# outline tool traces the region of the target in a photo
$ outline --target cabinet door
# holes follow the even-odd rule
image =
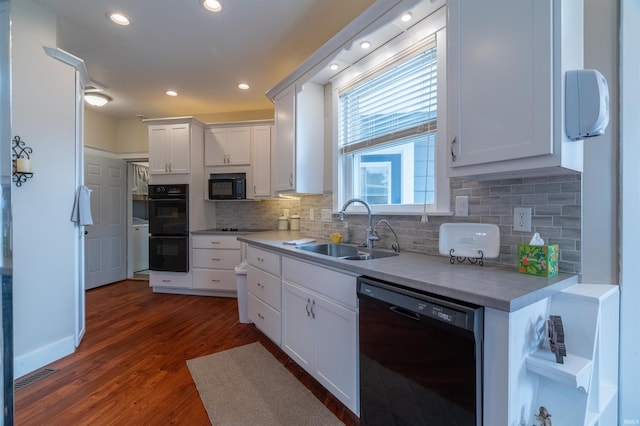
[[[306,291],[283,280],[282,286],[283,296],[283,306],[282,313],[283,317],[282,346],[286,353],[290,356],[301,366],[311,374],[315,374],[315,320],[311,310],[316,308],[313,306],[312,295]]]
[[[170,154],[168,150],[170,137],[168,128],[164,126],[149,126],[149,172],[152,174],[163,174],[168,172],[169,168],[169,158]]]
[[[228,137],[226,149],[227,159],[227,165],[249,165],[251,161],[251,129],[248,127],[243,127],[239,128],[228,128]]]
[[[448,50],[447,48],[448,132],[451,154],[449,164],[452,168],[553,154],[553,5],[551,0],[490,0],[478,2],[472,1],[452,0],[447,2],[448,16],[447,28]]]
[[[170,140],[169,147],[170,157],[169,173],[175,174],[188,173],[190,172],[190,124],[177,124],[170,126]]]
[[[357,341],[357,316],[355,311],[349,310],[315,295],[312,309],[315,314],[317,347],[316,370],[314,375],[329,391],[354,412],[358,414],[357,397],[357,374],[358,364]]]
[[[274,191],[287,191],[295,188],[295,86],[294,85],[284,90],[275,100],[275,127],[274,162],[273,169]]]
[[[226,155],[226,148],[228,133],[226,128],[207,129],[205,133],[205,166],[214,166],[225,165]]]
[[[252,159],[251,161],[253,172],[254,196],[271,196],[271,138],[272,126],[257,126],[252,129]]]

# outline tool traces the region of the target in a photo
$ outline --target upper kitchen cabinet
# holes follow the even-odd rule
[[[152,174],[187,174],[191,172],[190,156],[191,152],[192,127],[195,121],[190,117],[182,117],[178,118],[145,120],[149,125],[149,172]]]
[[[310,83],[305,83],[298,91],[294,83],[275,97],[275,136],[272,166],[275,192],[323,193],[324,141],[324,88],[318,84]]]
[[[271,146],[273,127],[271,124],[264,126],[258,126],[252,127],[251,132],[252,148],[251,152],[252,156],[253,186],[253,193],[254,197],[269,197],[272,195],[271,190]]]
[[[205,134],[205,166],[247,165],[251,162],[251,127],[217,127],[215,128],[208,128]]]
[[[474,1],[448,0],[447,40],[448,134],[450,147],[449,176],[488,179],[504,177],[522,177],[581,172],[583,160],[582,141],[571,141],[566,137],[564,121],[564,80],[566,70],[583,69],[583,1],[525,0],[492,0]]]

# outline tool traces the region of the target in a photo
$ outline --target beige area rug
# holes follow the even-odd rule
[[[229,425],[343,425],[340,421],[303,385],[258,342],[244,346],[186,361],[201,398],[211,421],[214,426]]]

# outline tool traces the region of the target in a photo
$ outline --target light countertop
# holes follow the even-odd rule
[[[260,248],[271,250],[280,254],[325,265],[382,280],[395,284],[442,296],[504,311],[512,312],[553,295],[578,282],[578,275],[561,273],[551,277],[541,277],[519,273],[513,268],[486,264],[482,266],[471,264],[467,262],[451,264],[448,256],[437,256],[406,252],[401,252],[399,256],[359,261],[341,259],[305,251],[282,242],[304,238],[299,232],[289,231],[268,231],[264,232],[238,235],[238,240]],[[317,239],[315,243],[327,243],[329,240]]]

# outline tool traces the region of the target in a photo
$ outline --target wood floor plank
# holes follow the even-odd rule
[[[127,280],[87,291],[86,296],[86,335],[76,352],[48,366],[55,372],[17,391],[15,395],[15,425],[22,425],[192,425],[206,425],[210,423],[186,364],[187,360],[254,342],[259,341],[333,412],[348,425],[357,424],[357,418],[335,398],[251,324],[239,323],[236,299],[152,293],[146,280]]]

